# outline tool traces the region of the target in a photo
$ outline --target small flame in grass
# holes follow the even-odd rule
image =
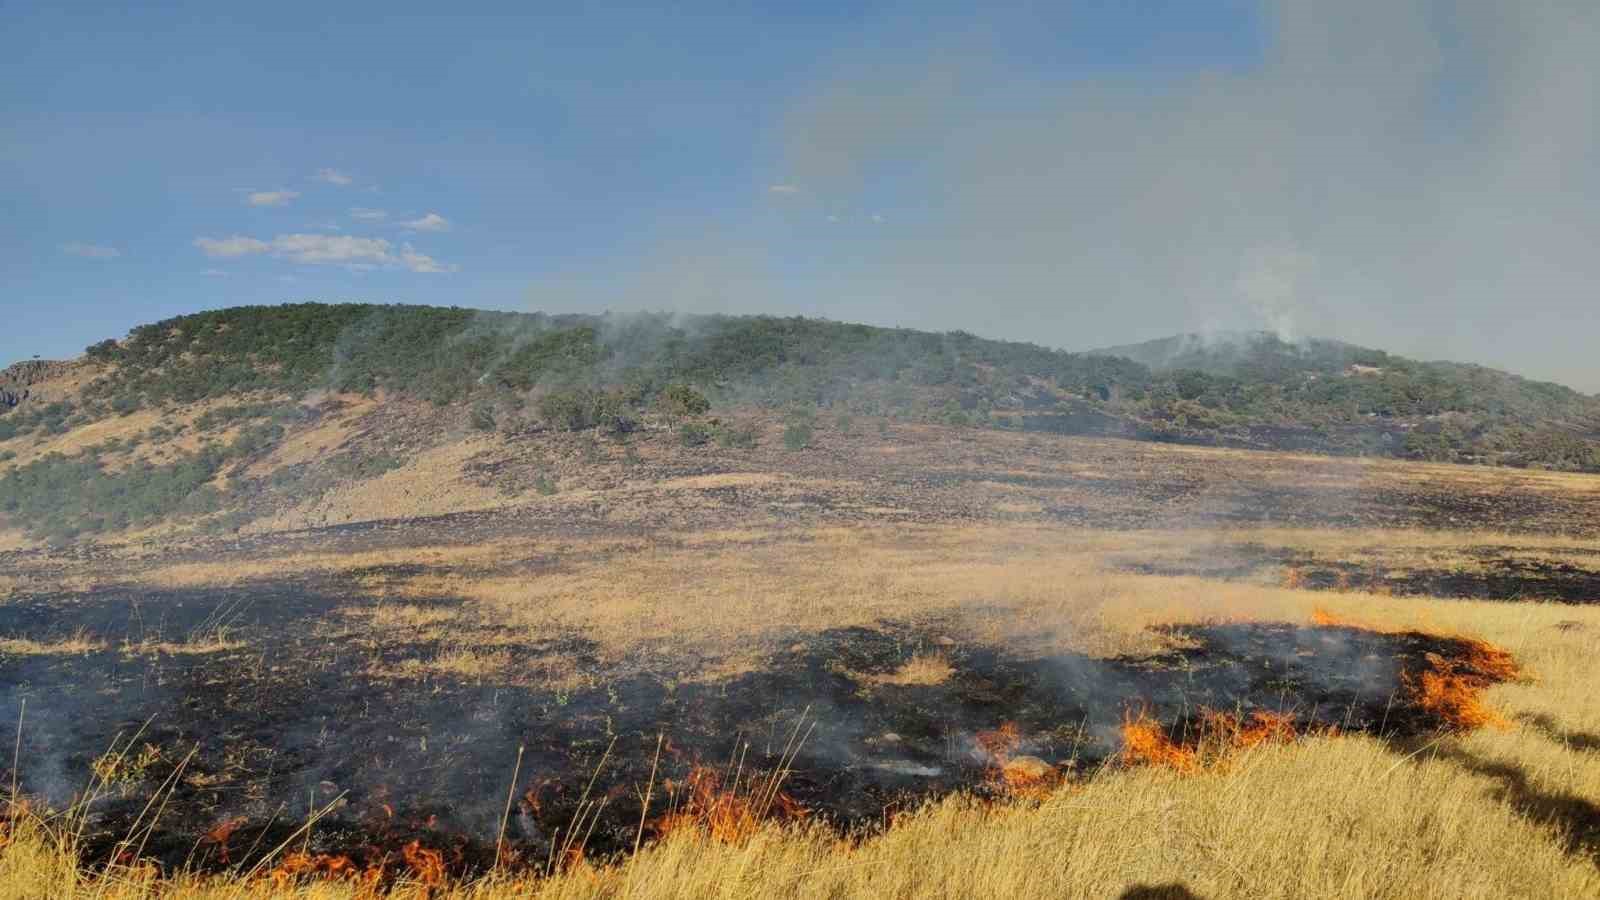
[[[1020,729],[1015,722],[1006,721],[995,729],[978,732],[973,738],[984,754],[1003,766],[1004,761],[1021,745],[1022,737]]]
[[[1477,638],[1455,636],[1450,639],[1460,648],[1457,658],[1446,658],[1435,653],[1424,654],[1428,666],[1420,672],[1402,674],[1402,685],[1410,702],[1436,719],[1445,729],[1463,731],[1486,727],[1501,729],[1510,727],[1505,718],[1489,707],[1483,697],[1484,691],[1494,684],[1514,680],[1522,676],[1521,668],[1509,652]],[[1312,622],[1318,626],[1352,628],[1380,633],[1383,629],[1348,619],[1321,607],[1315,607],[1311,615]]]
[[[267,876],[281,888],[298,881],[314,879],[354,882],[362,887],[364,895],[371,894],[384,883],[388,874],[383,859],[364,868],[347,855],[320,853],[297,852],[289,852]],[[443,853],[424,847],[419,840],[413,840],[401,848],[400,855],[415,882],[430,888],[443,885],[447,874]]]
[[[369,887],[375,887],[382,881],[384,873],[381,866],[372,866],[362,869],[348,855],[314,854],[302,852],[291,852],[286,855],[277,867],[272,870],[269,877],[278,887],[284,887],[298,880],[312,878],[347,881],[357,881]]]
[[[1235,714],[1203,710],[1201,716],[1203,741],[1213,742],[1225,750],[1246,749],[1266,744],[1291,742],[1301,735],[1293,717],[1286,714],[1260,710],[1254,711],[1246,718]]]
[[[1007,721],[994,729],[979,732],[973,737],[978,749],[987,759],[989,768],[986,780],[991,789],[1009,796],[1017,797],[1040,798],[1049,793],[1061,784],[1063,778],[1057,768],[1037,757],[1017,753],[1024,743],[1022,732],[1015,722]]]
[[[1286,566],[1281,579],[1281,586],[1286,589],[1300,589],[1306,586],[1306,579],[1302,569],[1298,566]]]
[[[235,817],[223,820],[203,834],[199,842],[203,845],[211,845],[217,848],[219,861],[224,864],[229,863],[229,841],[236,830],[248,821],[243,817]]]
[[[1123,742],[1122,759],[1125,765],[1153,765],[1190,773],[1224,762],[1230,753],[1264,745],[1290,743],[1302,735],[1292,716],[1262,710],[1252,711],[1248,716],[1206,709],[1199,712],[1197,731],[1192,741],[1180,742],[1173,739],[1166,728],[1144,710],[1126,716],[1121,730]]]
[[[725,843],[741,843],[755,833],[765,820],[791,821],[804,817],[808,811],[797,801],[778,788],[777,776],[739,782],[737,776],[731,785],[724,785],[721,775],[713,768],[696,765],[681,785],[667,784],[667,788],[674,801],[673,809],[655,821],[654,830],[660,837],[684,828],[698,829]]]
[[[1310,617],[1312,624],[1322,627],[1360,627],[1353,622],[1341,616],[1322,606],[1314,606]]]
[[[1197,771],[1200,767],[1198,754],[1195,749],[1173,741],[1165,728],[1141,709],[1136,715],[1130,714],[1125,717],[1121,730],[1124,763],[1130,765],[1150,765],[1171,768],[1185,773]]]
[[[1425,655],[1430,667],[1414,677],[1406,676],[1406,686],[1418,706],[1434,716],[1447,728],[1455,730],[1471,730],[1482,727],[1505,729],[1510,725],[1503,717],[1484,702],[1483,693],[1490,685],[1514,679],[1520,675],[1520,668],[1509,652],[1479,640],[1465,639],[1466,654],[1460,659],[1447,659],[1432,653]]]
[[[419,840],[413,840],[402,848],[402,857],[420,882],[428,886],[437,886],[443,883],[445,876],[445,867],[442,854],[438,851],[423,847]]]

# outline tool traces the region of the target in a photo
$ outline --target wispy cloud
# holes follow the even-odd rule
[[[767,188],[767,192],[771,194],[784,195],[791,195],[800,193],[801,189],[796,185],[784,183],[776,183],[771,185]]]
[[[352,177],[338,170],[330,168],[322,168],[312,177],[318,181],[337,186],[349,186],[354,182]]]
[[[267,243],[247,236],[234,235],[230,237],[216,239],[205,237],[196,238],[193,244],[200,249],[208,256],[215,258],[232,258],[267,252],[271,248]]]
[[[79,242],[71,242],[60,246],[62,251],[71,255],[92,259],[104,260],[117,258],[122,255],[120,250],[110,246]]]
[[[200,274],[210,277],[228,277],[230,273],[225,270],[212,268],[202,270]]]
[[[357,208],[349,209],[350,218],[367,221],[381,221],[386,219],[388,215],[387,211],[379,209],[363,208]]]
[[[250,255],[267,255],[305,265],[340,265],[350,268],[404,268],[416,273],[444,273],[457,271],[457,266],[442,263],[404,243],[397,249],[387,239],[341,235],[295,233],[275,236],[270,242],[246,236],[237,235],[218,239],[205,237],[195,238],[194,245],[210,256],[216,258],[235,258]]]
[[[400,223],[406,228],[411,230],[435,232],[446,231],[450,229],[451,223],[446,219],[435,212],[429,212],[422,217]]]
[[[411,271],[421,273],[444,273],[456,271],[456,266],[442,264],[428,256],[417,251],[409,244],[403,244],[399,256],[402,263]]]
[[[246,201],[249,205],[259,207],[268,207],[283,206],[300,196],[300,192],[289,190],[277,190],[275,191],[253,191],[246,194]]]

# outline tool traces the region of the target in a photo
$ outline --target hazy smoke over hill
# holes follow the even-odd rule
[[[1600,281],[1600,178],[1593,60],[1600,57],[1600,8],[1591,3],[1267,3],[1260,58],[1232,68],[1084,72],[1073,58],[1020,62],[1011,45],[1019,32],[1070,28],[1070,22],[948,23],[946,40],[896,52],[894,41],[863,40],[863,50],[843,50],[809,94],[792,102],[773,141],[775,181],[754,209],[663,226],[658,255],[607,288],[608,300],[709,310],[786,311],[1033,340],[1075,349],[1188,331],[1251,329],[1340,338],[1426,358],[1468,359],[1600,390],[1590,344],[1600,319],[1592,285]]]

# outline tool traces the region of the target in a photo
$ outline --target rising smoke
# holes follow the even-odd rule
[[[1332,337],[1415,356],[1473,360],[1600,391],[1588,344],[1598,320],[1592,287],[1600,273],[1600,179],[1595,58],[1600,58],[1600,9],[1589,3],[1312,3],[1287,0],[1263,6],[1260,56],[1231,66],[1111,69],[1074,60],[1018,61],[1012,38],[1068,25],[984,10],[984,28],[950,20],[933,40],[908,44],[919,23],[892,21],[859,51],[842,50],[803,96],[788,104],[768,142],[775,185],[753,185],[750,207],[661,223],[656,253],[646,260],[609,261],[595,277],[535,289],[535,306],[586,295],[598,306],[799,313],[939,330],[960,328],[1080,350],[1188,331],[1271,330],[1286,336]]]

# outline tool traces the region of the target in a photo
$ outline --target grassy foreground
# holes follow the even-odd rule
[[[1225,770],[1186,776],[1161,770],[1111,773],[1033,804],[986,806],[952,799],[906,818],[884,835],[848,851],[823,829],[770,830],[735,848],[682,832],[615,868],[581,868],[538,882],[487,879],[434,895],[472,898],[651,896],[742,897],[1112,897],[1137,886],[1164,887],[1174,896],[1325,897],[1575,897],[1600,895],[1600,872],[1591,858],[1565,851],[1560,838],[1528,817],[1560,818],[1563,799],[1549,784],[1577,773],[1560,748],[1540,747],[1538,738],[1501,737],[1404,760],[1374,740],[1339,738],[1248,751]],[[0,856],[0,892],[5,896],[354,897],[361,888],[338,883],[280,886],[266,880],[195,879],[153,885],[131,873],[96,878],[85,875],[38,834],[23,832]],[[1600,792],[1600,775],[1591,759],[1573,794]],[[398,887],[400,895],[425,894],[427,888]]]
[[[1403,747],[1364,736],[1322,737],[1244,751],[1222,767],[1187,775],[1159,769],[1107,770],[1042,799],[993,805],[956,797],[903,817],[887,832],[851,847],[818,827],[769,828],[733,847],[683,829],[614,867],[580,864],[556,877],[538,880],[493,878],[441,889],[401,883],[396,894],[484,898],[642,896],[745,897],[1107,897],[1113,896],[1376,897],[1600,897],[1600,700],[1592,689],[1592,662],[1600,648],[1600,614],[1590,608],[1390,598],[1370,595],[1273,591],[1286,613],[1320,603],[1379,628],[1386,620],[1409,627],[1419,614],[1439,629],[1474,634],[1514,650],[1531,677],[1493,690],[1489,696],[1510,726]],[[94,874],[79,869],[70,851],[43,830],[23,823],[0,852],[0,897],[351,897],[364,895],[357,883],[317,882],[279,884],[260,876],[183,877],[158,881],[136,869]]]

